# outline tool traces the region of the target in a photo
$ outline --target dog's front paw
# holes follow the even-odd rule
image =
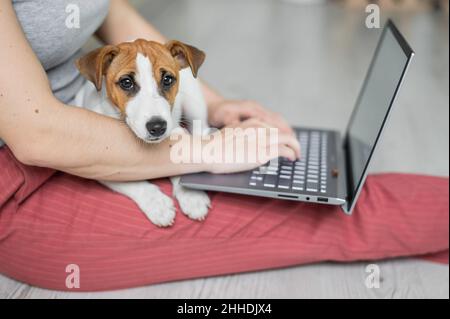
[[[210,200],[208,196],[205,192],[201,191],[188,189],[180,186],[175,195],[181,208],[182,212],[190,218],[196,220],[204,220],[207,214],[210,207]]]
[[[148,218],[156,225],[162,227],[167,227],[173,225],[176,211],[173,202],[172,198],[168,197],[158,189],[151,189],[151,192],[145,192],[144,196],[139,200],[138,205]]]

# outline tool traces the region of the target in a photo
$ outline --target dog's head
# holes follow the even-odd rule
[[[126,122],[136,136],[146,142],[159,142],[169,135],[176,124],[172,118],[172,112],[179,85],[179,71],[189,66],[195,78],[205,57],[204,53],[196,48],[178,41],[171,41],[163,45],[156,42],[139,39],[133,42],[127,42],[115,46],[110,45],[94,50],[75,62],[80,73],[95,85],[99,92],[104,84],[108,98],[118,109]]]

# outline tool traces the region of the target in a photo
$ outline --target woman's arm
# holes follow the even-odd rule
[[[144,145],[138,142],[127,127],[118,121],[83,109],[64,105],[53,96],[45,72],[28,43],[17,20],[11,1],[1,1],[0,8],[0,42],[0,138],[4,140],[18,159],[27,164],[54,168],[84,177],[108,180],[134,180],[154,178],[204,170],[201,164],[194,165],[174,164],[170,161],[169,141],[153,145]]]
[[[270,111],[263,107],[257,102],[245,100],[227,100],[214,90],[202,82],[202,90],[209,109],[208,115],[210,124],[216,127],[234,124],[243,120],[251,118],[256,118],[278,128],[283,132],[292,134],[293,132],[289,124],[278,114]],[[160,32],[139,14],[127,0],[112,0],[110,6],[108,15],[104,22],[98,31],[97,36],[104,42],[108,44],[117,44],[122,42],[131,41],[138,38],[142,38],[163,43],[167,40]]]

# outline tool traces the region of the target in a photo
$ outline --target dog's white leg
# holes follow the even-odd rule
[[[183,114],[191,125],[194,121],[200,121],[200,125],[196,128],[200,128],[200,132],[196,131],[192,131],[192,127],[190,127],[192,134],[198,134],[203,135],[208,133],[209,129],[207,118],[207,106],[205,101],[198,81],[194,78],[190,69],[187,68],[180,71],[179,103],[182,105]],[[188,189],[179,184],[180,177],[172,177],[171,179],[173,187],[173,195],[177,200],[183,213],[187,215],[190,218],[196,220],[204,220],[207,214],[210,206],[210,200],[207,194],[203,191]]]
[[[151,221],[153,223],[158,226],[165,227],[170,226],[173,224],[175,216],[175,208],[173,204],[173,200],[162,192],[160,190],[157,186],[145,181],[131,182],[113,182],[101,181],[101,183],[111,189],[132,199]]]
[[[173,195],[177,200],[183,213],[192,219],[197,220],[204,220],[207,214],[210,207],[210,200],[208,196],[205,192],[196,190],[188,189],[184,187],[179,184],[180,177],[172,177],[171,179],[173,187]]]

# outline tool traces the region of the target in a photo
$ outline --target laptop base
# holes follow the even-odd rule
[[[254,170],[231,174],[219,174],[201,173],[186,175],[181,178],[180,184],[185,187],[202,190],[217,191],[282,199],[317,203],[331,205],[345,205],[345,196],[346,190],[340,190],[345,184],[345,175],[343,162],[340,136],[338,132],[329,130],[302,128],[294,128],[302,147],[302,155],[299,161],[293,162],[280,158]]]

